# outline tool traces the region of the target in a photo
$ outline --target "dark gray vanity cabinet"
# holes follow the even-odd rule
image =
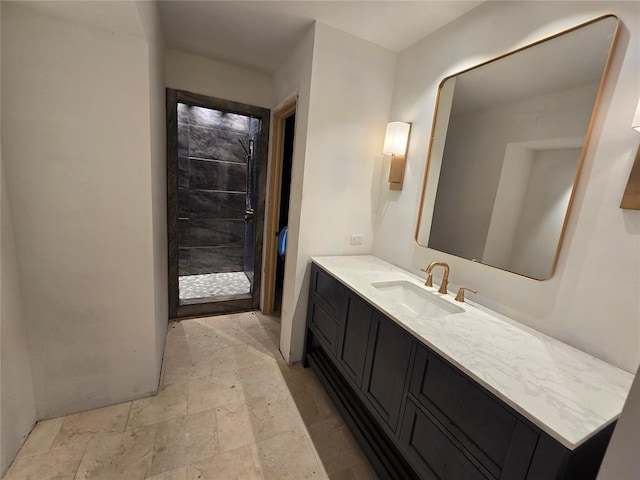
[[[407,378],[412,337],[392,321],[379,313],[360,297],[343,287],[334,279],[320,269],[312,268],[311,297],[308,319],[309,327],[327,351],[332,354],[341,373],[357,388],[360,395],[371,407],[373,412],[392,432],[396,431]]]
[[[595,479],[614,427],[609,425],[574,450],[566,448],[449,362],[420,342],[401,327],[314,263],[311,269],[311,277],[305,349],[305,364],[312,366],[352,432],[381,478],[393,480],[429,479],[438,480],[582,480]]]
[[[311,270],[310,293],[307,320],[307,330],[304,362],[313,368],[378,474],[382,479],[395,480],[411,480],[420,478],[400,453],[398,441],[400,418],[406,393],[413,342],[411,336],[361,298],[314,264]]]

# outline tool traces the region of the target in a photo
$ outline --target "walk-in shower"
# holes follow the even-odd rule
[[[263,117],[238,112],[239,108],[226,109],[230,101],[218,108],[176,99],[175,150],[177,166],[174,179],[169,168],[169,184],[174,183],[177,191],[175,231],[173,246],[177,253],[177,307],[225,302],[231,307],[227,310],[213,309],[217,312],[252,308],[256,307],[256,270],[261,270],[256,248],[261,243],[262,217],[264,195],[259,206],[259,171],[262,149],[266,149]]]

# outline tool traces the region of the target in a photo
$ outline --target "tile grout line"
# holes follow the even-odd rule
[[[125,423],[125,426],[123,431],[128,431],[129,423],[131,415],[132,407],[134,399],[131,401],[130,402],[129,409],[127,415],[127,419]]]
[[[149,426],[152,426],[154,430],[154,438],[152,450],[151,459],[148,470],[149,471],[145,474],[145,478],[154,476],[156,475],[151,475],[151,473],[153,466],[153,462],[156,457],[156,447],[158,439],[158,426],[159,424],[169,422],[168,421],[164,422],[160,422]],[[160,472],[163,473],[165,472]]]
[[[83,450],[83,452],[78,463],[73,475],[73,480],[79,480],[77,477],[81,466],[87,452],[88,441]]]

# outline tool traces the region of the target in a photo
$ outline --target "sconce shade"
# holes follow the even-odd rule
[[[392,122],[387,124],[384,144],[383,149],[383,154],[388,155],[405,155],[407,146],[410,128],[411,124],[402,122]]]
[[[640,100],[639,100],[635,113],[631,127],[633,129],[638,132],[640,132]]]

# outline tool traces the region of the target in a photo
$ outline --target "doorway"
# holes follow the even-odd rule
[[[259,308],[262,252],[262,241],[269,120],[270,110],[262,108],[176,90],[167,89],[168,199],[169,279],[170,317],[175,318],[203,315],[228,313]]]
[[[262,313],[269,314],[280,311],[284,284],[284,279],[286,255],[286,233],[288,225],[289,206],[291,185],[291,177],[294,151],[297,96],[292,96],[275,109],[273,117],[273,149],[269,169],[269,184],[267,222],[265,244],[266,253],[265,258],[264,298],[262,305]]]

